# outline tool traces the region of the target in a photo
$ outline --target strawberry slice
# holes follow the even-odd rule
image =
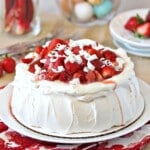
[[[35,65],[39,65],[37,66],[42,67],[43,64],[41,64],[40,59],[36,59],[38,60],[33,61],[29,66],[28,70],[32,73],[36,72],[35,71]]]
[[[36,46],[35,51],[37,54],[40,54],[43,48],[41,45],[37,45],[39,46]]]
[[[52,40],[51,41],[48,46],[49,51],[50,51],[56,48],[57,44],[60,44],[67,45],[67,42],[61,39],[56,38]]]
[[[106,66],[102,68],[101,73],[101,74],[105,80],[106,79],[112,77],[114,74],[115,76],[115,71],[113,67],[109,66]]]
[[[96,81],[102,81],[103,80],[103,76],[96,70],[94,72],[96,76]]]
[[[51,63],[51,60],[52,58],[48,57],[47,56],[46,62],[44,64],[43,68],[47,70],[48,71],[53,70],[51,69],[56,69],[57,71],[58,67],[59,66],[65,67],[64,66],[64,57],[60,57],[56,58],[58,59],[54,58],[53,59],[56,59],[53,63],[52,61]]]
[[[90,49],[92,49],[92,46],[90,45],[86,45],[82,48],[87,51]]]
[[[101,69],[102,63],[99,59],[94,59],[96,60],[92,60],[91,62],[95,67],[95,69],[99,71]]]
[[[99,58],[103,55],[99,52],[101,51],[98,51],[92,48],[90,48],[89,50],[88,48],[88,52],[90,55],[94,55],[94,54]]]
[[[46,47],[42,49],[40,53],[41,58],[43,58],[47,56],[50,51],[48,51],[50,50]]]
[[[78,78],[79,79],[81,83],[85,83],[86,82],[85,73],[81,70],[73,74],[73,78]]]
[[[80,50],[80,47],[78,46],[74,47],[73,46],[72,50],[74,54],[78,55]]]
[[[61,73],[57,73],[50,70],[50,71],[43,73],[42,74],[44,75],[40,75],[44,78],[42,79],[53,81],[57,79],[58,79],[58,78],[60,74]]]
[[[103,57],[106,58],[106,59],[111,61],[114,62],[116,61],[116,56],[117,58],[116,54],[109,50],[107,50],[103,52]]]
[[[72,63],[68,61],[68,62],[64,64],[65,68],[67,72],[67,73],[72,74],[73,74],[81,69],[81,65],[76,62],[74,62]]]
[[[150,22],[146,22],[142,24],[137,27],[136,32],[137,33],[135,33],[137,37],[142,37],[146,38],[150,37]]]
[[[58,54],[62,56],[65,55],[65,51],[64,50],[60,50],[59,49]]]
[[[82,59],[81,68],[82,68],[87,65],[87,61],[82,55],[81,58]]]
[[[128,20],[124,26],[127,30],[134,32],[139,25],[140,24],[141,24],[145,21],[138,15],[136,16],[134,16],[128,19]]]
[[[58,79],[61,81],[66,82],[70,80],[71,80],[71,76],[66,72],[64,71],[62,72],[61,72]]]
[[[33,58],[23,58],[20,60],[24,63],[28,64],[32,62],[33,60]]]
[[[56,69],[59,67],[57,66],[64,66],[64,57],[59,57],[59,59],[58,57],[56,61],[51,63],[51,68]]]
[[[96,76],[94,72],[95,71],[89,71],[88,73],[87,71],[86,78],[87,82],[90,83],[96,81]]]

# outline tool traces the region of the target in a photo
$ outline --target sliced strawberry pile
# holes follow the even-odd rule
[[[23,34],[29,32],[31,28],[31,23],[34,16],[34,8],[32,0],[5,0],[5,29],[8,33],[9,32],[20,35],[21,34]]]
[[[123,68],[123,67],[118,70],[115,69],[117,64],[118,64],[117,59],[118,56],[112,51],[108,49],[102,48],[96,48],[91,45],[85,45],[81,47],[80,45],[75,46],[71,46],[70,42],[67,39],[67,41],[60,39],[53,39],[49,44],[48,46],[37,46],[35,49],[35,54],[37,55],[35,58],[31,57],[27,57],[27,56],[22,59],[22,62],[28,64],[29,66],[28,70],[32,73],[36,74],[38,76],[37,79],[42,80],[51,80],[49,81],[59,80],[64,82],[68,82],[76,79],[81,83],[88,83],[102,81],[120,73]]]
[[[15,72],[16,62],[14,58],[7,56],[3,56],[5,57],[1,57],[0,60],[0,79],[4,74],[5,73],[14,73]]]
[[[141,38],[149,38],[150,36],[150,11],[149,11],[146,16],[147,17],[143,18],[140,16],[139,15],[135,16],[131,16],[127,21],[124,26],[125,28],[126,29],[134,33],[135,36]]]

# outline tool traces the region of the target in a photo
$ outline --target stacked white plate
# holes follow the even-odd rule
[[[135,37],[134,33],[131,32],[125,29],[124,26],[127,21],[130,17],[135,16],[138,14],[143,18],[145,18],[147,14],[150,9],[150,8],[145,8],[141,9],[137,9],[124,12],[119,14],[115,17],[114,17],[110,23],[109,27],[111,35],[112,35],[113,41],[116,46],[125,49],[128,53],[140,56],[146,57],[150,57],[150,38],[147,38],[147,39]]]

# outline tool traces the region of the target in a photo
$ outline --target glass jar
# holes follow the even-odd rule
[[[2,11],[2,18],[4,31],[5,31],[14,35],[22,35],[26,34],[31,33],[34,35],[38,35],[39,34],[41,29],[40,25],[39,8],[39,0],[3,0],[1,1]]]
[[[87,26],[98,25],[102,25],[107,23],[112,19],[119,9],[120,3],[121,5],[121,0],[56,0],[57,3],[64,16],[70,21],[76,24],[81,25]]]

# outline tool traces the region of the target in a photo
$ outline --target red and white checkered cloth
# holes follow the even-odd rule
[[[41,141],[24,136],[14,131],[7,127],[4,123],[0,121],[0,150],[141,150],[146,144],[150,143],[150,122],[149,122],[139,129],[133,132],[121,137],[114,139],[102,142],[93,143],[87,144],[72,144],[74,145],[68,144],[70,145],[65,144],[61,144],[46,142]]]

